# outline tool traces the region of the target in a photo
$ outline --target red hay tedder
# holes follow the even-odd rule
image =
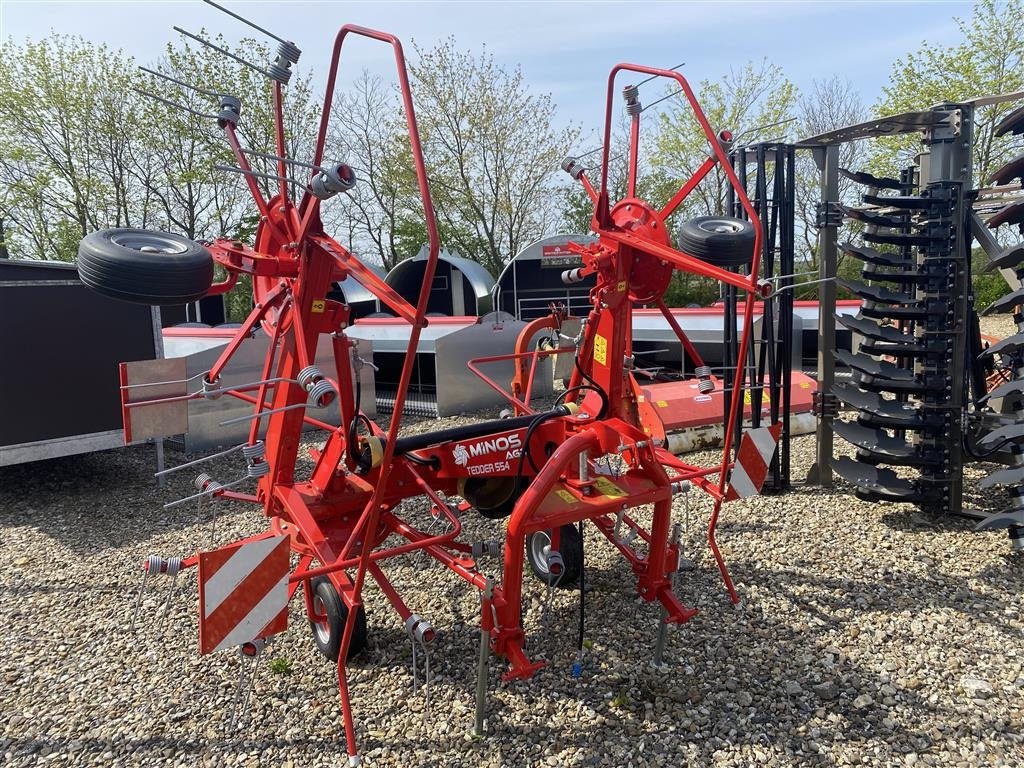
[[[520,614],[525,560],[552,585],[578,580],[582,542],[576,524],[588,520],[627,558],[643,600],[661,603],[666,623],[684,623],[697,612],[682,603],[671,588],[678,561],[678,529],[672,522],[672,496],[696,486],[714,501],[708,540],[733,602],[739,601],[715,540],[715,524],[723,501],[757,493],[764,473],[735,471],[732,451],[742,395],[754,302],[768,292],[757,276],[761,233],[756,215],[726,156],[728,134],[713,131],[681,73],[624,63],[613,67],[608,80],[600,184],[595,188],[579,161],[570,157],[563,166],[593,199],[593,244],[576,247],[584,265],[563,275],[566,282],[596,274],[589,312],[574,343],[530,352],[526,343],[544,326],[556,335],[564,314],[557,309],[523,333],[510,390],[514,416],[403,437],[403,412],[440,244],[401,43],[392,34],[345,25],[336,37],[313,161],[302,164],[285,157],[282,87],[299,50],[284,41],[271,68],[278,153],[274,175],[255,172],[235,130],[241,106],[222,96],[218,120],[252,194],[260,219],[253,246],[222,238],[202,246],[174,235],[137,230],[110,230],[85,237],[80,248],[81,279],[99,291],[130,300],[169,304],[232,288],[241,273],[253,276],[255,307],[194,392],[170,389],[121,366],[126,438],[156,434],[158,418],[139,418],[193,398],[232,396],[254,405],[249,441],[240,447],[256,493],[241,493],[200,474],[197,495],[255,502],[268,520],[267,531],[226,547],[180,559],[149,558],[146,575],[199,566],[201,649],[206,652],[236,645],[253,649],[285,626],[288,602],[300,587],[319,649],[335,660],[350,764],[359,762],[345,662],[367,642],[362,592],[368,576],[379,586],[416,642],[428,646],[435,630],[407,606],[385,572],[388,559],[415,551],[424,553],[481,592],[481,627],[490,651],[507,660],[505,679],[528,678],[542,665],[526,655]],[[323,230],[320,202],[358,183],[350,166],[325,160],[325,147],[342,47],[353,35],[371,38],[393,47],[430,252],[418,303],[412,306]],[[721,459],[707,467],[686,463],[664,448],[665,429],[632,373],[631,318],[636,304],[660,307],[683,343],[696,354],[662,300],[674,269],[715,279],[746,292],[746,308]],[[608,172],[616,78],[624,72],[676,82],[707,138],[710,154],[702,168],[661,208],[635,197],[640,117],[638,87],[623,88],[631,129],[627,198],[610,201]],[[357,280],[412,328],[390,422],[383,429],[360,412],[353,368],[361,364],[347,335],[348,307],[325,298],[333,281]],[[665,221],[716,165],[724,172],[750,220],[706,217],[685,223],[680,248],[674,246]],[[507,518],[500,578],[492,578],[478,567],[472,545],[460,540],[462,516],[475,510],[490,518]],[[530,407],[530,381],[539,356],[556,353],[574,355],[574,373],[552,409],[538,412]],[[271,339],[261,379],[249,386],[221,388],[220,375],[236,351],[260,324]],[[422,496],[450,526],[442,533],[419,529],[399,515],[401,501]],[[737,470],[749,451],[753,465],[769,461],[779,433],[774,427],[743,436]],[[327,432],[308,477],[295,472],[303,426],[316,426]],[[322,372],[313,362],[318,339],[330,335],[336,369]],[[649,531],[631,517],[629,510],[646,504],[654,508]],[[279,181],[278,193],[266,200],[256,180],[261,174]],[[339,407],[340,428],[315,418],[311,411]],[[307,174],[300,200],[290,194],[297,173]],[[212,285],[214,262],[228,271],[227,281]],[[697,371],[701,387],[714,387],[705,366]],[[611,475],[603,469],[613,459],[620,470]],[[395,535],[404,543],[384,546]]]

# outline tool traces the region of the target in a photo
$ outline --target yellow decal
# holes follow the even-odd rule
[[[744,396],[743,400],[745,405],[751,405],[752,403],[751,393],[749,391],[745,391],[747,392],[744,392]]]
[[[614,498],[622,497],[627,495],[625,491],[603,476],[599,476],[594,480],[594,485],[602,495]]]
[[[800,388],[807,389],[811,388],[810,387],[810,383],[808,382],[800,382],[799,384]]]
[[[617,285],[617,291],[620,292],[625,292],[627,288],[627,282],[625,281],[620,281]]]
[[[576,499],[571,492],[564,490],[557,490],[556,495],[566,503],[574,503]]]
[[[594,361],[601,365],[607,365],[607,349],[608,343],[606,338],[600,335],[596,335],[594,342]]]
[[[667,401],[663,400],[658,400],[656,405],[660,408],[665,408],[669,405]]]
[[[313,300],[311,310],[315,313],[324,313],[326,304],[324,300]]]

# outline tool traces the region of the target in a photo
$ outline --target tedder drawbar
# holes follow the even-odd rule
[[[141,363],[122,364],[122,397],[127,441],[168,432],[168,414],[191,399],[232,396],[253,404],[249,439],[237,448],[246,463],[241,479],[221,484],[205,473],[196,477],[197,497],[232,499],[256,503],[267,520],[267,531],[220,548],[183,558],[149,557],[146,579],[198,566],[201,652],[237,647],[253,654],[286,626],[289,601],[300,587],[316,644],[335,663],[350,765],[360,764],[345,663],[368,642],[362,592],[368,576],[378,585],[417,646],[426,651],[436,632],[407,605],[386,572],[389,559],[421,551],[481,592],[477,729],[482,728],[489,652],[508,661],[504,679],[527,678],[543,665],[525,653],[521,603],[525,561],[551,586],[576,584],[582,564],[582,521],[590,521],[628,561],[641,597],[664,608],[658,657],[667,623],[684,623],[696,613],[673,593],[679,527],[672,520],[672,496],[698,488],[714,501],[708,541],[733,602],[739,601],[715,541],[715,523],[724,500],[756,494],[779,433],[775,427],[749,431],[732,457],[740,417],[753,302],[769,292],[757,276],[761,234],[757,217],[726,155],[729,135],[712,130],[685,78],[676,71],[626,64],[615,65],[608,78],[599,186],[594,187],[577,157],[562,164],[592,199],[594,243],[576,248],[583,265],[564,274],[566,282],[595,274],[590,310],[571,344],[559,343],[560,310],[528,329],[514,353],[513,416],[408,436],[401,434],[403,414],[440,244],[401,42],[390,34],[347,24],[336,36],[312,162],[286,157],[282,93],[300,51],[280,38],[276,60],[261,70],[272,82],[277,155],[248,150],[239,139],[240,102],[230,95],[219,95],[217,119],[259,212],[254,244],[225,238],[202,244],[168,233],[119,229],[92,233],[79,246],[81,280],[107,295],[156,304],[180,303],[232,288],[240,275],[251,275],[255,307],[195,389]],[[319,214],[321,202],[358,183],[352,168],[325,156],[335,87],[343,45],[357,35],[392,47],[430,251],[417,305],[405,301],[324,230]],[[660,307],[685,346],[692,348],[662,299],[675,269],[713,279],[747,292],[721,458],[707,467],[688,463],[669,453],[655,404],[646,401],[632,372],[631,317],[636,304]],[[707,138],[710,156],[661,208],[635,197],[641,111],[637,85],[622,89],[631,123],[627,196],[610,200],[609,162],[616,80],[622,73],[675,81]],[[355,279],[412,328],[391,418],[384,428],[360,413],[354,345],[347,335],[349,307],[326,298],[332,282]],[[749,218],[703,217],[686,221],[675,246],[665,221],[715,166],[724,173]],[[574,372],[553,408],[536,412],[530,407],[530,381],[539,356],[556,353],[574,356]],[[489,575],[477,562],[482,547],[460,540],[463,515],[507,518],[501,574]],[[220,377],[234,354],[260,326],[271,338],[260,381],[224,387]],[[400,514],[403,499],[425,498],[446,530],[420,529]],[[296,471],[305,425],[321,428],[327,437],[312,454],[312,472]],[[319,339],[326,334],[333,346],[335,369],[323,371],[313,363]],[[555,343],[530,352],[527,342],[545,325]],[[694,382],[704,393],[716,385],[709,368],[699,365]],[[340,428],[315,417],[329,408],[339,409]],[[650,505],[649,531],[629,511]],[[214,263],[226,270],[227,279],[213,285]],[[252,158],[271,162],[266,172],[253,169]],[[275,193],[265,197],[261,184],[269,180]],[[252,478],[255,492],[237,489]]]

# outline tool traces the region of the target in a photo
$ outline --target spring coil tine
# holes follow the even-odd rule
[[[241,450],[243,455],[247,460],[251,461],[265,458],[266,452],[266,448],[265,444],[262,440],[258,440],[253,443],[248,445],[244,445]]]
[[[173,384],[187,384],[201,377],[205,377],[208,372],[201,372],[185,379],[154,382],[146,382],[122,385],[120,388],[124,390],[149,387],[162,386]]]
[[[213,400],[218,398],[222,395],[224,390],[218,389],[221,382],[219,377],[211,382],[204,374],[201,383],[201,391],[204,397],[204,398]]]
[[[278,57],[286,60],[293,64],[297,63],[301,54],[301,50],[291,42],[287,41],[282,41],[278,44],[277,53]]]
[[[315,365],[309,365],[300,370],[296,377],[297,383],[305,389],[309,390],[312,385],[318,380],[323,378],[323,374],[319,368]]]
[[[292,405],[274,409],[257,411],[253,413],[219,422],[219,426],[225,426],[260,419],[273,414],[293,410],[304,409],[308,407],[308,403],[298,403]]]
[[[173,508],[202,497],[212,497],[218,492],[231,487],[235,484],[221,485],[215,481],[211,481],[207,488],[199,492],[171,502],[163,505],[163,509],[168,509]]]
[[[207,473],[202,473],[194,479],[194,484],[197,490],[205,492],[199,496],[200,500],[203,496],[212,494],[223,487],[220,483],[216,481]]]
[[[238,646],[243,660],[233,702],[230,726],[233,730],[240,718],[246,716],[259,669],[259,662],[265,648],[269,641],[263,637]],[[246,685],[248,681],[248,685],[243,698],[242,693]],[[246,666],[252,667],[247,674]],[[247,648],[254,652],[247,654]]]
[[[247,478],[252,479],[258,479],[264,477],[269,474],[270,470],[269,464],[266,461],[258,460],[248,465],[247,470]]]
[[[309,400],[310,404],[317,408],[323,408],[329,405],[334,399],[336,392],[334,385],[328,379],[321,379],[313,384],[309,389]]]

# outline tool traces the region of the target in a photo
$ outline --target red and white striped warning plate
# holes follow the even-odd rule
[[[290,567],[288,536],[278,536],[232,545],[199,555],[200,653],[204,654],[235,646],[284,631],[287,627],[288,582]]]
[[[770,426],[748,430],[744,432],[730,477],[729,486],[726,493],[725,501],[747,498],[758,495],[764,482],[781,433],[782,424],[774,424]]]

